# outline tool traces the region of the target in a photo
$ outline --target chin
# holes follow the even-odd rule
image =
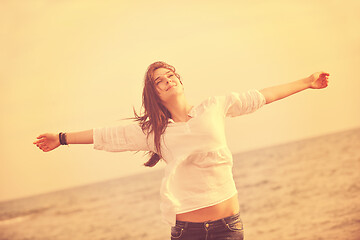
[[[173,91],[171,92],[167,92],[166,96],[163,96],[162,98],[163,100],[161,101],[166,102],[171,101],[173,99],[178,98],[176,97],[180,96],[184,94],[181,90],[181,92],[177,91]]]

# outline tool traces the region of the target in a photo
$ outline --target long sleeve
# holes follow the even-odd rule
[[[148,143],[146,134],[142,131],[141,127],[137,124],[130,124],[130,125],[111,127],[97,128],[93,129],[94,149],[108,151],[112,152],[133,151],[149,151],[150,149]]]
[[[266,104],[266,100],[264,96],[257,90],[256,89],[252,89],[246,92],[240,93],[238,93],[232,92],[232,93],[225,97],[224,104],[224,113],[226,117],[234,117],[239,116],[245,114],[251,113],[262,107],[262,106]]]

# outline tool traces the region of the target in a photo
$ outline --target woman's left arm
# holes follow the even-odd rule
[[[326,88],[328,85],[328,79],[329,73],[323,72],[318,72],[309,76],[309,77],[292,82],[280,85],[267,88],[260,90],[260,91],[264,96],[266,100],[266,104],[279,100],[286,97],[309,88],[315,89],[319,89]]]

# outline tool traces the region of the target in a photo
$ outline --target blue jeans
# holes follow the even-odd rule
[[[201,223],[194,222],[176,221],[176,225],[171,228],[171,240],[234,240],[243,240],[244,236],[243,235],[243,225],[242,221],[240,217],[240,213],[221,219],[215,221],[199,222]]]

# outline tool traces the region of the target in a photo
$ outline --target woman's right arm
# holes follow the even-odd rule
[[[40,149],[45,152],[51,151],[60,146],[59,135],[60,134],[47,133],[43,134],[42,134],[37,137],[38,140],[32,143],[35,144]],[[93,144],[93,129],[90,129],[92,130],[88,130],[79,132],[74,132],[66,133],[66,140],[68,144]]]

